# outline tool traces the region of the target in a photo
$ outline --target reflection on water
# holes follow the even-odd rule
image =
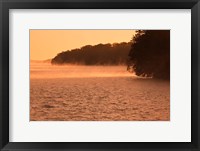
[[[146,120],[170,120],[169,112],[170,114],[169,87],[169,81],[138,78],[127,72],[125,66],[81,66],[75,65],[53,66],[48,63],[31,63],[31,80],[30,91],[31,107],[30,116],[31,120],[42,121],[97,121],[133,121],[137,120],[141,121]]]

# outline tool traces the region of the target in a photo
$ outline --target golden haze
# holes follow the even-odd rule
[[[135,30],[37,30],[33,29],[35,30],[30,30],[30,59],[33,60],[44,60],[53,58],[57,53],[68,50],[76,48],[79,48],[86,45],[95,45],[100,43],[104,44],[107,43],[111,43],[128,42],[130,41],[135,33]]]

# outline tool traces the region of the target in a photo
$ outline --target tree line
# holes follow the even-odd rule
[[[125,42],[121,42],[123,43],[105,44],[100,44],[92,46],[93,45],[87,45],[80,48],[64,51],[60,53],[57,54],[51,61],[52,64],[74,64],[93,65],[112,65],[127,64],[128,56],[131,46],[131,42],[127,43]]]
[[[69,64],[67,63],[73,64],[96,65],[117,65],[122,64],[127,65],[127,70],[139,76],[145,77],[149,77],[163,79],[170,79],[170,30],[137,30],[136,33],[131,40],[127,44],[126,42],[111,44],[100,44],[92,46],[91,45],[87,45],[80,48],[64,51],[58,54],[51,61],[52,64]]]

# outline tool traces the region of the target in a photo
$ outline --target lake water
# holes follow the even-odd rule
[[[158,121],[156,120],[163,121],[170,120],[170,86],[169,81],[140,78],[137,77],[132,73],[127,72],[126,66],[88,66],[74,65],[56,66],[49,63],[31,62],[30,81],[30,120],[35,121]]]

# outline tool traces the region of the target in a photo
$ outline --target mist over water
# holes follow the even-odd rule
[[[31,79],[35,79],[50,78],[52,79],[57,78],[78,78],[97,77],[131,77],[134,75],[126,70],[126,66],[95,66],[75,65],[52,65],[49,63],[31,63],[31,71],[30,69],[31,75]]]
[[[30,120],[43,121],[133,121],[137,120],[141,121],[150,120],[170,120],[170,100],[169,102],[170,94],[170,89],[169,81],[156,80],[152,79],[139,78],[130,73],[126,70],[126,66],[94,66],[72,65],[56,66],[49,63],[35,62],[31,62],[30,71],[30,103],[31,108],[30,113]]]

